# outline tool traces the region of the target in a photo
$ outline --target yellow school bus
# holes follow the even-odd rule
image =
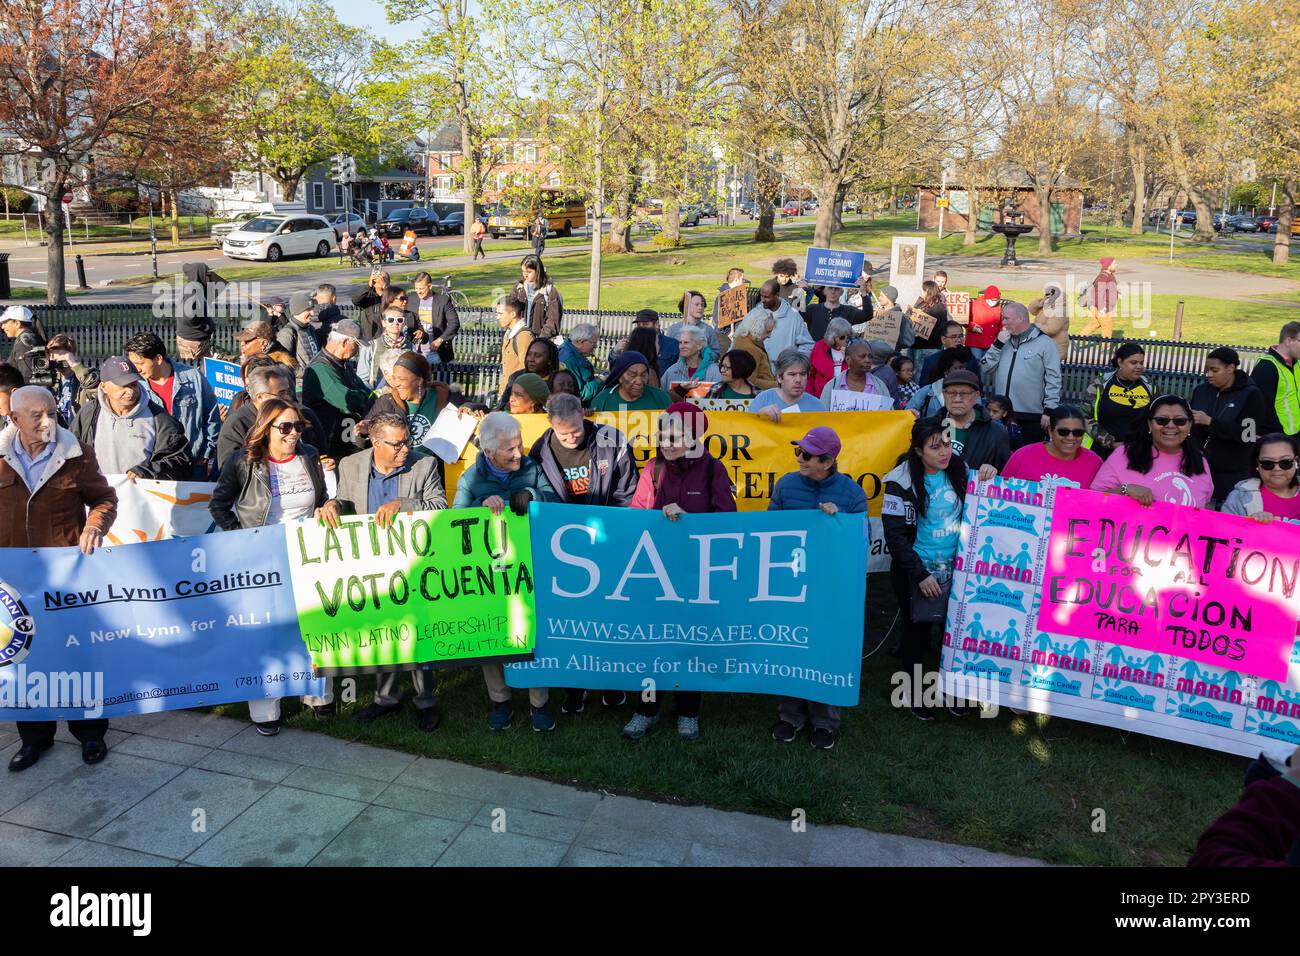
[[[542,189],[541,194],[542,214],[547,222],[549,235],[571,236],[574,229],[586,227],[587,222],[585,202],[579,197],[568,195],[557,189]],[[538,215],[536,206],[525,208],[521,206],[506,208],[501,203],[497,203],[488,219],[487,228],[493,239],[504,236],[527,238],[530,227]]]

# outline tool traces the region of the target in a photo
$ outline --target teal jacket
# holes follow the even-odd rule
[[[552,487],[539,464],[525,455],[518,470],[510,473],[504,482],[496,478],[488,469],[484,454],[480,451],[475,461],[460,477],[452,508],[480,507],[486,499],[494,495],[499,496],[508,503],[517,491],[527,491],[535,501],[558,502],[562,500]]]
[[[579,388],[579,397],[585,405],[589,405],[591,401],[600,390],[602,383],[596,376],[591,362],[576,349],[569,340],[560,347],[559,356],[562,364],[573,373],[578,382]]]

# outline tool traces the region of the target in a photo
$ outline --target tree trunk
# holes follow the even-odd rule
[[[631,253],[633,249],[633,240],[630,227],[633,215],[635,189],[632,185],[621,188],[614,198],[609,235],[604,245],[605,251],[613,253]]]
[[[1045,177],[1035,177],[1035,193],[1039,207],[1038,226],[1039,234],[1038,251],[1039,255],[1049,255],[1053,252],[1052,239],[1051,216],[1051,187],[1042,185]]]
[[[841,230],[844,228],[843,215],[844,204],[846,199],[848,188],[847,184],[842,184],[837,191],[834,205],[832,210],[831,225],[832,234]]]
[[[296,196],[298,185],[303,174],[303,171],[290,175],[282,171],[274,177],[281,188],[281,193],[282,201],[288,203],[293,202]]]
[[[1280,184],[1282,188],[1282,204],[1278,213],[1278,225],[1274,241],[1273,260],[1274,265],[1283,265],[1288,262],[1291,227],[1294,216],[1294,212],[1296,193],[1296,181],[1288,178]]]
[[[170,189],[167,194],[169,199],[170,215],[170,224],[171,242],[174,248],[179,247],[180,243],[179,217],[178,200],[178,192],[174,189]]]
[[[462,173],[464,190],[462,251],[467,254],[472,253],[473,243],[471,236],[471,227],[475,220],[475,208],[478,189],[478,165],[479,159],[472,146],[468,124],[462,120],[461,124],[461,141]]]
[[[977,241],[977,229],[979,217],[980,201],[980,193],[978,189],[969,188],[966,190],[968,211],[966,217],[966,223],[963,241],[963,246],[973,246]]]
[[[755,199],[758,205],[758,218],[754,238],[754,242],[776,242],[774,227],[775,206],[780,190],[780,179],[774,172],[774,162],[769,162],[758,167],[755,179]]]
[[[1146,214],[1146,171],[1147,149],[1145,144],[1135,142],[1130,150],[1133,179],[1132,218],[1130,225],[1130,234],[1139,236],[1143,234]]]
[[[661,224],[661,244],[667,247],[676,247],[682,245],[681,232],[681,213],[680,192],[675,188],[664,187],[663,196],[663,210]]]
[[[47,244],[47,305],[67,305],[63,243],[64,224],[61,203],[66,186],[61,181],[56,188],[45,194],[45,209],[42,218]]]
[[[1176,178],[1197,213],[1197,220],[1192,238],[1193,242],[1208,244],[1213,243],[1215,238],[1212,221],[1213,215],[1209,202],[1200,189],[1193,187],[1181,141],[1181,135],[1176,125],[1171,125],[1166,133],[1166,141]]]
[[[830,248],[834,233],[834,208],[843,185],[841,176],[833,173],[826,173],[820,178],[814,192],[818,202],[818,207],[814,230],[813,245],[822,248]]]

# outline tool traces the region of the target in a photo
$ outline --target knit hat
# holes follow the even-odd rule
[[[708,419],[706,413],[699,407],[688,402],[676,402],[668,406],[660,417],[661,422],[665,415],[673,416],[672,420],[676,420],[681,422],[685,434],[694,439],[698,439],[708,431]]]
[[[883,297],[888,298],[891,303],[897,303],[899,293],[895,286],[889,285],[884,288],[880,293]]]
[[[201,315],[182,315],[176,317],[176,328],[175,333],[177,337],[188,341],[205,342],[213,337],[215,333],[215,325],[211,319]]]
[[[1110,256],[1100,258],[1100,267],[1104,270],[1108,269],[1115,263],[1115,258]]]
[[[990,285],[980,293],[980,297],[986,299],[1000,299],[1001,297],[999,287],[992,285]]]
[[[291,295],[289,305],[289,314],[295,317],[306,311],[314,310],[316,304],[312,296],[306,292],[296,292]]]
[[[529,372],[525,372],[514,378],[514,384],[523,389],[528,396],[539,405],[545,403],[550,393],[547,383],[539,375]]]
[[[649,369],[649,361],[642,353],[632,350],[621,352],[612,362],[609,373],[602,384],[604,389],[615,387],[626,370],[636,364],[644,365]]]

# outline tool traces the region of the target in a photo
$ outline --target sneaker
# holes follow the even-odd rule
[[[700,726],[698,718],[685,717],[679,716],[677,719],[677,731],[680,738],[686,740],[697,740],[700,736]]]
[[[618,707],[624,705],[627,700],[627,693],[624,691],[604,691],[602,694],[602,704],[606,707]]]
[[[954,717],[960,718],[968,716],[974,712],[975,712],[975,708],[963,706],[949,706],[947,709],[950,714]]]
[[[254,722],[254,726],[257,732],[264,736],[276,736],[280,731],[280,720],[276,720],[263,722]]]
[[[327,704],[315,705],[310,705],[310,709],[314,715],[318,720],[327,720],[333,718],[337,713],[337,706],[335,702],[331,702]]]
[[[640,740],[652,729],[659,719],[658,715],[650,718],[640,714],[634,714],[624,727],[622,733],[627,740]]]
[[[773,739],[779,742],[786,743],[794,742],[800,729],[785,720],[779,720],[773,727],[771,733]]]
[[[418,710],[417,724],[419,729],[426,732],[432,732],[436,730],[440,724],[440,713],[437,707],[430,707]]]
[[[370,723],[382,717],[387,716],[400,710],[400,704],[382,705],[373,702],[361,711],[353,715],[353,720],[362,723]]]
[[[584,712],[587,693],[586,689],[569,689],[566,695],[566,698],[561,707],[561,713],[565,715],[576,716]]]
[[[489,720],[489,729],[495,731],[503,731],[509,729],[512,725],[512,707],[510,701],[492,703],[492,711]]]
[[[924,722],[933,722],[936,718],[928,709],[914,706],[909,709],[912,716]]]
[[[823,728],[816,728],[813,732],[810,743],[813,748],[824,751],[833,749],[836,742],[836,737],[833,731]]]
[[[532,722],[532,727],[535,732],[550,732],[554,730],[556,725],[554,718],[551,715],[547,706],[535,707],[531,708]]]

